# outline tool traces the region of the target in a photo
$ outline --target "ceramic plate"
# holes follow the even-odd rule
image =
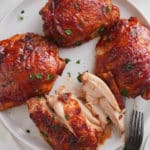
[[[39,12],[40,8],[45,4],[47,0],[25,0],[15,9],[10,13],[1,21],[0,26],[0,40],[7,38],[17,33],[33,32],[43,34],[42,29],[42,21]],[[26,106],[20,106],[0,113],[0,118],[4,124],[14,136],[15,136],[21,141],[31,148],[35,150],[49,150],[50,148],[46,142],[42,139],[37,129],[29,117],[28,111]],[[98,40],[98,38],[95,39],[90,41],[78,47],[74,48],[64,49],[60,49],[60,56],[64,58],[70,58],[71,62],[67,65],[63,73],[62,77],[59,77],[53,89],[54,90],[61,83],[66,82],[68,74],[66,73],[71,72],[71,78],[75,84],[79,84],[77,80],[78,73],[88,70],[88,71],[93,72],[94,67],[95,53],[95,46]],[[135,16],[139,18],[142,23],[148,26],[147,22],[139,11],[132,5],[126,1],[114,0],[112,1],[120,8],[121,12],[121,18],[128,18],[131,16]],[[130,113],[130,109],[136,104],[137,109],[143,109],[145,117],[145,130],[146,132],[150,124],[150,116],[147,115],[150,114],[150,102],[145,101],[141,97],[137,97],[135,101],[130,100],[126,102],[127,108],[127,120]],[[105,144],[101,145],[98,149],[105,150],[115,150],[119,148],[123,143],[123,139],[118,136],[114,129],[111,136],[108,140],[106,140]],[[80,60],[81,64],[76,64],[76,60]],[[21,10],[25,10],[25,14],[21,14]],[[144,137],[145,139],[148,133],[144,132]],[[29,128],[30,133],[25,132]],[[23,20],[19,19],[23,16]]]

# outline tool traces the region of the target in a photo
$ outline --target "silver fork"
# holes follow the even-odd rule
[[[136,110],[133,110],[132,115],[130,122],[129,129],[129,133],[127,141],[125,144],[124,150],[139,150],[143,140],[143,136],[144,124],[144,117],[143,112],[140,112]]]

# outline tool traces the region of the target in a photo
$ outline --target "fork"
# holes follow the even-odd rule
[[[129,129],[129,133],[127,142],[125,144],[124,150],[139,150],[142,143],[143,137],[144,121],[144,117],[143,112],[140,112],[136,110],[133,110],[132,115],[130,122]]]

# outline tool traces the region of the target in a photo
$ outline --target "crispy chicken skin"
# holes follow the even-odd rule
[[[120,15],[119,9],[116,6],[112,5],[111,0],[59,0],[49,0],[45,6],[41,9],[40,13],[44,22],[43,29],[46,36],[53,40],[61,47],[66,47],[79,45],[85,41],[87,41],[95,37],[100,33],[103,32],[105,27],[113,24],[119,19]]]
[[[123,107],[122,99],[121,95],[129,97],[135,97],[141,94],[145,99],[150,99],[150,30],[144,26],[135,18],[131,17],[129,20],[125,19],[120,20],[116,25],[112,27],[108,33],[99,41],[96,47],[96,54],[97,52],[96,61],[96,75],[97,75],[106,81],[116,97],[121,108]]]
[[[77,149],[81,150],[77,143],[77,138],[67,129],[64,126],[58,119],[57,117],[51,110],[48,106],[45,98],[41,97],[41,98],[36,97],[28,100],[27,103],[29,110],[30,116],[33,121],[39,129],[41,134],[51,147],[55,150],[77,150]]]
[[[29,98],[41,94],[48,93],[52,86],[58,74],[61,74],[65,66],[65,63],[63,59],[59,58],[58,53],[58,48],[53,44],[49,42],[44,38],[39,35],[31,33],[27,33],[25,34],[18,34],[6,40],[0,41],[0,110],[4,110],[8,108],[22,104]]]

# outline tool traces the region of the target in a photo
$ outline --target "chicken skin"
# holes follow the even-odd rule
[[[123,108],[122,95],[129,97],[135,97],[141,95],[146,99],[150,99],[150,30],[144,26],[135,18],[131,17],[129,20],[125,19],[120,20],[116,25],[111,28],[109,32],[99,41],[96,47],[96,54],[97,52],[96,61],[96,75],[104,79],[111,89],[116,97],[121,108]]]
[[[43,28],[45,35],[54,41],[61,47],[67,47],[79,45],[84,42],[94,38],[95,37],[102,33],[105,29],[107,27],[113,24],[119,19],[120,15],[119,9],[116,6],[112,5],[111,0],[81,0],[83,1],[77,0],[49,0],[45,6],[41,9],[40,13],[44,22]]]
[[[49,92],[58,74],[61,74],[65,66],[65,63],[63,59],[59,58],[58,53],[58,48],[54,44],[50,43],[44,38],[36,34],[30,33],[24,34],[18,34],[6,40],[0,41],[0,110],[4,110],[11,107],[19,105],[25,103],[28,98],[38,95],[44,94]]]
[[[27,103],[29,110],[30,116],[31,118],[39,129],[41,134],[51,147],[55,150],[75,150],[79,149],[80,150],[80,146],[79,148],[77,141],[78,142],[77,138],[58,120],[58,118],[52,111],[47,104],[46,99],[43,97],[36,97],[28,100]]]

